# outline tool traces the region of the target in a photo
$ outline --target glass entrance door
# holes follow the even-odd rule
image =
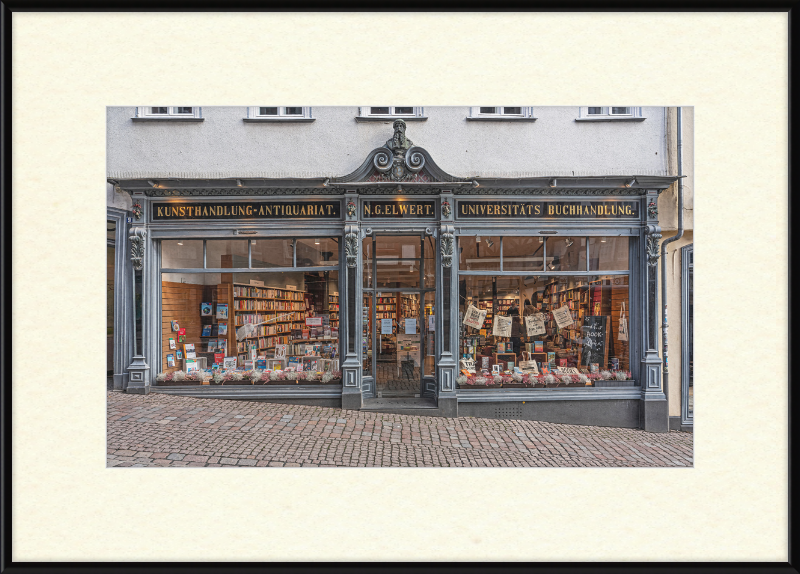
[[[364,286],[364,375],[374,377],[376,397],[415,398],[423,395],[423,378],[435,376],[435,346],[433,338],[435,323],[430,317],[434,315],[435,261],[434,239],[422,233],[415,235],[378,235],[364,239]]]

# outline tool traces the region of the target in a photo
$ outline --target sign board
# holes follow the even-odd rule
[[[410,334],[416,334],[416,318],[405,318],[405,334],[409,335]]]
[[[614,200],[602,201],[514,201],[492,200],[485,201],[465,200],[458,200],[456,212],[458,218],[493,218],[516,219],[543,218],[618,219],[639,219],[639,203],[635,201]]]
[[[580,363],[583,366],[589,366],[593,363],[605,365],[608,351],[607,346],[607,342],[608,316],[588,316],[584,318],[584,324],[582,328],[583,344]]]
[[[305,324],[308,326],[322,326],[322,317],[307,317],[305,320]]]
[[[391,318],[387,319],[381,319],[381,330],[380,335],[392,335],[392,329],[393,325],[392,324],[393,320]]]
[[[185,202],[181,201],[153,202],[151,211],[153,222],[172,222],[206,220],[248,220],[257,221],[268,220],[323,219],[341,219],[341,200],[331,201],[297,201],[287,202],[265,201],[211,202]]]
[[[524,317],[528,337],[546,333],[546,330],[544,322],[544,314],[538,313],[533,315]]]
[[[432,200],[404,200],[382,201],[364,200],[362,206],[362,215],[364,219],[377,218],[401,218],[410,219],[431,218],[435,218],[435,202]]]

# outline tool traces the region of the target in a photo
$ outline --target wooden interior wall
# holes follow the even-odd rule
[[[178,342],[178,333],[171,330],[171,320],[177,320],[180,328],[186,328],[186,343],[194,343],[196,351],[201,348],[200,306],[202,299],[204,286],[195,284],[168,282],[164,281],[162,285],[162,362],[163,372],[169,372],[183,370],[184,364],[176,358],[175,367],[167,368],[167,354],[176,355],[177,350],[183,351],[183,345]],[[169,349],[169,337],[175,339],[176,349]]]

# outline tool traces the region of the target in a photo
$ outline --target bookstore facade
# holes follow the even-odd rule
[[[439,168],[426,150],[411,144],[400,120],[390,141],[369,153],[359,169],[343,177],[306,179],[126,180],[111,182],[130,193],[135,206],[129,228],[134,314],[142,319],[130,323],[137,344],[129,371],[128,392],[150,392],[380,409],[383,400],[425,414],[526,418],[566,423],[667,430],[667,413],[657,343],[658,194],[677,179],[670,176],[548,177],[519,179],[455,178]]]

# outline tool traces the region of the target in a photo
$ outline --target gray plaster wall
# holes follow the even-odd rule
[[[391,122],[357,122],[358,107],[313,107],[311,112],[313,123],[244,123],[247,107],[202,107],[203,122],[156,121],[134,122],[135,107],[108,107],[107,174],[109,178],[171,177],[182,178],[263,177],[315,177],[344,175],[356,169],[371,150],[384,144],[392,132]],[[424,107],[425,121],[408,121],[406,134],[415,144],[428,150],[441,168],[455,176],[512,177],[551,175],[667,175],[666,107],[643,107],[644,121],[577,122],[579,107],[533,107],[535,122],[515,121],[466,121],[470,107]]]
[[[116,208],[128,211],[132,208],[132,201],[128,193],[123,191],[118,192],[114,190],[114,186],[110,183],[106,183],[107,193],[107,207]]]

